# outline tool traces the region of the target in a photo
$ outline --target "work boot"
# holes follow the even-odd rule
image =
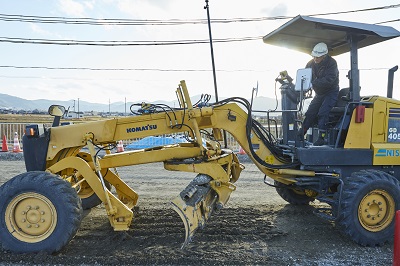
[[[319,134],[318,138],[313,144],[313,146],[321,146],[325,144],[326,144],[325,139],[326,131],[324,130],[319,130]]]

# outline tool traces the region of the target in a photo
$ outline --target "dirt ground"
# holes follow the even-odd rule
[[[86,212],[79,231],[73,240],[57,254],[50,255],[42,254],[13,254],[0,248],[0,265],[142,265],[146,264],[157,265],[392,265],[393,243],[388,243],[382,247],[371,248],[359,246],[340,234],[334,225],[314,215],[313,210],[318,204],[300,207],[290,205],[280,198],[273,188],[263,184],[263,176],[252,163],[245,163],[246,167],[237,183],[237,187],[226,207],[213,216],[205,228],[197,232],[193,240],[185,249],[181,249],[184,232],[184,227],[179,217],[170,207],[169,202],[178,195],[195,176],[194,174],[166,171],[160,163],[120,168],[118,172],[123,178],[139,195],[139,210],[128,232],[124,233],[112,231],[104,209],[101,205]],[[17,174],[24,172],[24,161],[7,161],[0,159],[0,185]]]

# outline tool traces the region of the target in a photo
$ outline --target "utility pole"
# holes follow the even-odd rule
[[[207,12],[207,17],[209,34],[210,48],[211,53],[212,67],[214,84],[215,94],[215,99],[217,103],[218,101],[218,96],[217,83],[215,66],[214,55],[213,45],[211,27],[210,17],[209,8],[209,0],[205,0],[206,5],[204,8]],[[225,130],[223,130],[224,143],[224,147],[227,148],[227,135]]]
[[[210,17],[208,0],[205,0],[206,4],[207,5],[203,8],[206,9],[207,13],[208,26],[209,34],[210,46],[211,54],[212,66],[214,83],[215,95],[216,102],[218,102],[218,97],[217,84],[215,66],[214,57],[213,44],[212,37],[211,26]]]

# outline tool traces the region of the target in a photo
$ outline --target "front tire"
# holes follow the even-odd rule
[[[343,233],[357,243],[363,246],[380,246],[389,240],[393,238],[394,230],[395,212],[400,206],[400,182],[391,175],[384,172],[373,170],[364,170],[358,172],[352,173],[351,176],[343,179],[344,184],[337,223]]]
[[[74,237],[79,227],[83,217],[82,212],[81,201],[76,192],[70,184],[56,175],[47,172],[37,171],[33,171],[18,175],[8,181],[0,187],[0,230],[0,238],[4,249],[18,253],[22,253],[45,252],[49,254],[59,251]]]

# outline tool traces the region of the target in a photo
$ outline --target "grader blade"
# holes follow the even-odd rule
[[[184,248],[191,240],[191,239],[198,228],[203,228],[214,210],[222,207],[218,203],[218,195],[211,187],[210,182],[212,179],[209,175],[199,174],[171,203],[174,210],[178,213],[184,224],[185,228],[185,239],[182,248]]]

